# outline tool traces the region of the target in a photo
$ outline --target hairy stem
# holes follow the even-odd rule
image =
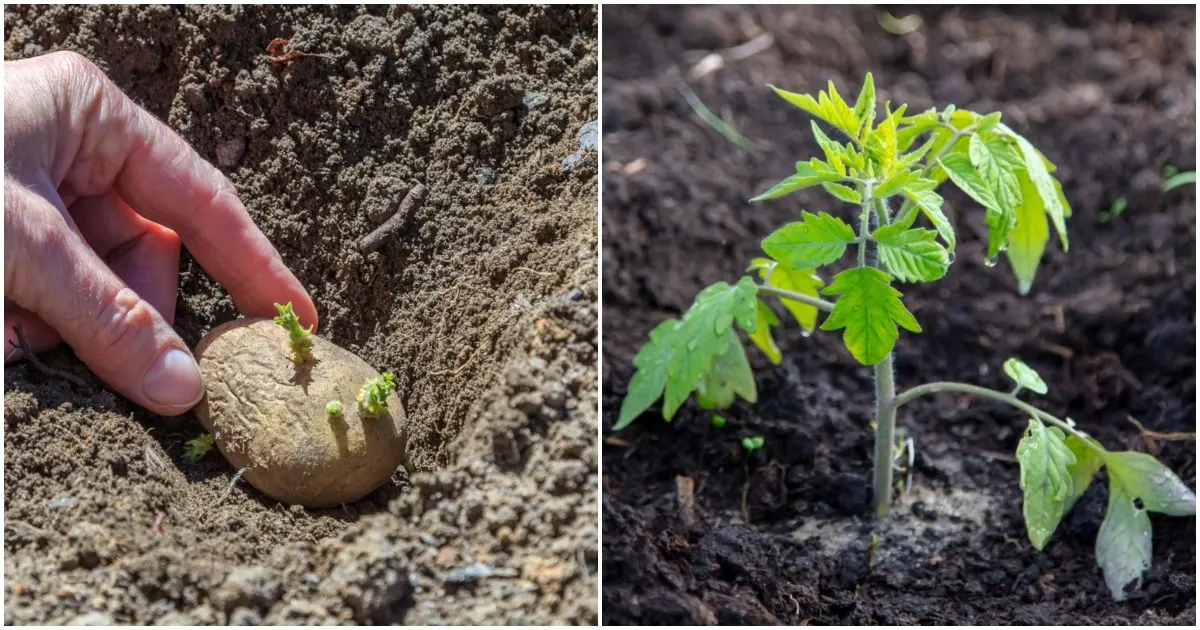
[[[1054,425],[1079,438],[1092,449],[1102,455],[1107,452],[1087,435],[1069,423],[1020,400],[1011,394],[982,387],[958,382],[934,382],[914,387],[898,395],[891,402],[892,411],[906,403],[921,396],[929,394],[951,392],[970,394],[1004,403],[1039,419]]]
[[[874,204],[874,182],[867,182],[864,187],[862,203],[862,210],[860,218],[860,228],[858,236],[858,266],[862,267],[866,265],[866,258],[867,242],[870,232],[870,219]]]
[[[814,297],[789,291],[766,285],[758,285],[757,288],[759,294],[773,295],[780,298],[796,301],[809,305],[828,312],[832,312],[834,305],[833,303]]]
[[[889,515],[892,497],[892,474],[896,411],[893,366],[893,353],[889,352],[884,360],[874,366],[876,403],[874,467],[874,506],[876,515],[882,519]]]

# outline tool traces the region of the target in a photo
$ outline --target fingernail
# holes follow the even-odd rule
[[[177,348],[170,348],[160,354],[153,362],[144,375],[142,381],[143,391],[147,398],[160,405],[172,407],[192,407],[203,397],[203,383],[197,364],[190,354]]]

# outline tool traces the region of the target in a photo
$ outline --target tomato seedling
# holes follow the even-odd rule
[[[831,214],[802,212],[799,221],[786,224],[761,241],[766,257],[752,260],[748,270],[759,278],[743,277],[733,284],[719,282],[702,290],[682,317],[661,323],[649,333],[649,342],[634,358],[635,372],[613,430],[625,428],[661,398],[663,418],[669,421],[690,396],[704,409],[727,409],[738,396],[753,403],[758,394],[738,328],[776,365],[782,357],[770,330],[781,322],[764,298],[777,297],[806,334],[816,329],[819,312],[828,312],[819,329],[841,332],[845,346],[857,362],[874,368],[875,386],[874,511],[880,517],[888,516],[893,498],[893,469],[907,450],[911,469],[912,439],[896,441],[897,408],[920,396],[945,392],[968,394],[1005,403],[1030,417],[1017,449],[1024,514],[1029,540],[1039,551],[1102,467],[1108,466],[1109,508],[1097,539],[1096,556],[1115,599],[1125,599],[1126,587],[1139,585],[1151,561],[1150,512],[1178,515],[1195,515],[1195,493],[1159,461],[1144,453],[1108,451],[1069,420],[1059,419],[1019,399],[1022,389],[1045,395],[1048,387],[1033,369],[1016,359],[1005,361],[1004,370],[1016,385],[1006,393],[960,382],[931,382],[896,394],[893,375],[893,351],[901,329],[920,334],[922,328],[893,285],[898,282],[932,282],[944,277],[954,260],[955,232],[943,210],[937,188],[948,180],[983,207],[987,234],[986,263],[991,267],[1003,254],[1015,275],[1020,294],[1029,292],[1053,228],[1064,251],[1068,248],[1066,221],[1071,212],[1051,163],[1029,141],[1002,123],[1000,112],[983,115],[949,106],[905,117],[906,108],[887,105],[877,117],[873,79],[869,73],[853,107],[843,100],[832,83],[815,97],[772,88],[779,96],[813,116],[812,133],[824,156],[796,163],[796,173],[750,201],[771,200],[817,185],[851,208],[851,223]],[[826,283],[817,270],[839,261],[852,248],[855,259]],[[818,119],[841,134],[842,141],[832,139],[816,123]],[[916,227],[920,217],[931,227]]]

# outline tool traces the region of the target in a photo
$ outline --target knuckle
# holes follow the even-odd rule
[[[150,305],[136,295],[134,291],[126,287],[119,290],[113,298],[105,302],[96,318],[91,345],[93,353],[109,362],[120,362],[137,357],[146,346],[153,344],[154,311]]]

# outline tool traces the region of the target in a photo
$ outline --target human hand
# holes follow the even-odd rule
[[[249,216],[229,181],[167,126],[136,105],[92,63],[76,53],[60,52],[5,64],[4,274],[6,363],[23,358],[14,329],[19,325],[35,353],[65,341],[99,378],[136,403],[162,416],[184,413],[199,401],[204,391],[201,375],[189,349],[173,330],[181,240],[209,274],[228,290],[236,306],[246,316],[272,316],[275,302],[290,302],[305,326],[318,323],[311,298]]]

